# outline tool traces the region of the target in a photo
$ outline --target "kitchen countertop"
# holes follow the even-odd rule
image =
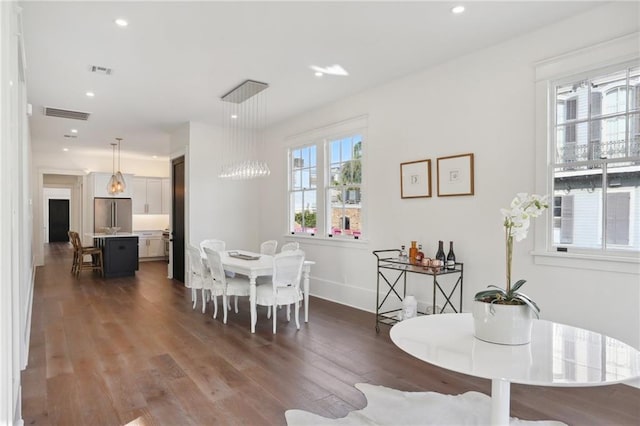
[[[86,233],[85,236],[92,238],[104,238],[125,237],[139,237],[139,234],[135,233],[121,232],[119,232],[114,234],[98,233]]]

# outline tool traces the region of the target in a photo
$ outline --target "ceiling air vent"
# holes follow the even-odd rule
[[[111,68],[100,66],[93,65],[89,67],[91,72],[106,75],[110,75],[113,73],[113,69]]]
[[[86,112],[82,112],[55,108],[49,107],[44,107],[44,115],[47,116],[54,117],[71,119],[87,121],[90,117],[90,113]]]
[[[77,138],[77,135],[66,134],[65,133],[64,138],[68,138],[75,139]]]

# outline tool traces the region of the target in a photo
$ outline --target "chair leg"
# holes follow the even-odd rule
[[[291,306],[289,303],[287,306],[287,321],[291,322],[290,321]]]
[[[271,317],[271,306],[267,306],[267,319],[270,319]]]
[[[192,300],[193,304],[192,309],[195,310],[197,303],[197,290],[194,288],[192,288]]]
[[[208,291],[204,288],[202,288],[202,313],[204,314],[206,310],[207,297],[206,293]]]
[[[237,314],[239,312],[238,307],[238,296],[235,296],[235,313]]]
[[[103,255],[102,251],[100,251],[98,257],[100,265],[100,271],[101,277],[105,278],[104,277],[104,270]]]
[[[274,305],[273,323],[273,334],[276,334],[276,330],[277,314],[275,307]]]
[[[217,296],[212,294],[214,293],[212,291],[211,296],[212,300],[213,299],[214,310],[213,317],[215,319],[217,315],[218,306],[217,301]]]
[[[299,310],[300,302],[298,301],[296,301],[295,306],[295,314],[296,326],[298,330],[300,329],[299,316]]]
[[[226,324],[227,322],[227,308],[228,304],[227,295],[225,294],[223,294],[223,323]]]

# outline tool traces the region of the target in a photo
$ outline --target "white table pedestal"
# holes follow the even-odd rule
[[[491,425],[500,426],[504,426],[509,425],[510,415],[510,382],[505,380],[497,379],[492,379],[491,396]]]

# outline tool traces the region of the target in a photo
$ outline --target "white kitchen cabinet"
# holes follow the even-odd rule
[[[92,190],[92,194],[91,198],[97,197],[120,198],[131,198],[133,195],[133,187],[134,176],[130,174],[124,174],[125,186],[125,191],[118,194],[108,194],[107,186],[112,175],[111,173],[101,173],[95,172],[90,174],[90,189]]]
[[[155,178],[137,177],[133,179],[133,214],[162,214],[162,178]]]
[[[162,231],[144,231],[140,232],[136,232],[139,237],[139,243],[138,247],[140,259],[161,258],[166,257],[165,250],[165,245],[162,236]]]
[[[162,189],[162,214],[170,214],[171,212],[172,195],[171,180],[168,178],[163,178],[161,183]]]

